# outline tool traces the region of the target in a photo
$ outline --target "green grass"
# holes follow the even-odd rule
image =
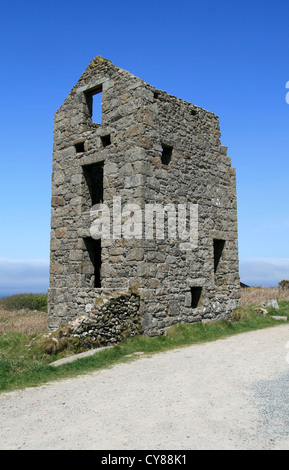
[[[271,315],[280,315],[289,317],[289,301],[279,302],[280,310],[270,309],[270,314],[265,317],[254,313],[254,307],[239,308],[235,312],[233,317],[236,321],[229,322],[222,320],[214,322],[176,325],[170,328],[165,336],[155,337],[139,336],[125,340],[111,349],[101,351],[96,355],[81,359],[55,368],[48,365],[57,358],[46,355],[43,348],[43,335],[28,335],[12,332],[0,333],[0,392],[39,385],[47,382],[76,376],[112,366],[118,363],[131,360],[138,357],[133,353],[140,352],[146,355],[150,355],[175,348],[211,341],[248,331],[280,325],[280,321],[274,320]]]
[[[287,316],[288,318],[288,310],[289,302],[287,301],[280,301],[278,302],[279,308],[279,310],[277,310],[273,308],[267,308],[268,312],[269,315],[278,316]]]
[[[35,310],[45,312],[47,311],[47,294],[19,294],[16,295],[0,298],[0,306],[7,310],[19,310],[24,309]]]

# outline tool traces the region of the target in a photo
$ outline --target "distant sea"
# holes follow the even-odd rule
[[[24,292],[20,292],[18,291],[5,293],[1,292],[0,294],[0,298],[14,296],[12,295],[27,294],[33,293],[31,294],[37,294],[41,293],[42,294],[47,292],[47,290],[43,289],[43,291],[39,292],[34,292],[30,291]]]
[[[2,294],[1,292],[0,297],[1,298],[6,297],[14,295],[16,295],[16,293],[14,294],[9,293],[5,294]]]

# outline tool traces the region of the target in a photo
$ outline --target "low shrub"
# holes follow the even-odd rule
[[[277,284],[281,287],[279,288],[286,290],[284,289],[288,289],[289,291],[289,280],[283,280]]]
[[[0,298],[0,306],[7,310],[19,310],[23,309],[34,310],[38,311],[47,312],[47,294],[34,294],[21,294]]]

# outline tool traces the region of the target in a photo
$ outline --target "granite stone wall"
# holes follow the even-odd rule
[[[49,327],[55,329],[86,313],[102,296],[117,292],[125,293],[134,288],[140,293],[140,308],[143,332],[153,335],[163,333],[167,327],[177,322],[192,322],[220,318],[228,318],[239,303],[240,292],[238,252],[236,185],[235,171],[227,154],[227,149],[221,143],[218,117],[212,113],[157,89],[100,57],[96,57],[90,64],[55,115],[54,130],[52,193],[50,285],[49,292]],[[162,206],[194,203],[198,210],[198,244],[190,250],[183,250],[179,239],[145,237],[145,218],[142,219],[143,228],[142,237],[132,238],[119,233],[117,226],[111,225],[111,236],[97,241],[92,238],[90,229],[94,218],[89,211],[93,205],[103,202],[113,211],[115,200],[120,201],[123,208],[126,204],[137,204],[144,214],[149,204]],[[94,122],[93,101],[100,92],[102,96],[102,114],[101,123]],[[130,210],[129,215],[124,213],[122,220],[135,219],[136,213]]]

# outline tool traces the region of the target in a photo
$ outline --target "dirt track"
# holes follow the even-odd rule
[[[289,366],[285,359],[289,351],[285,346],[289,340],[289,324],[239,335],[226,339],[146,357],[92,374],[39,387],[0,395],[0,449],[74,449],[139,450],[157,449],[161,450],[220,449],[289,449]]]

